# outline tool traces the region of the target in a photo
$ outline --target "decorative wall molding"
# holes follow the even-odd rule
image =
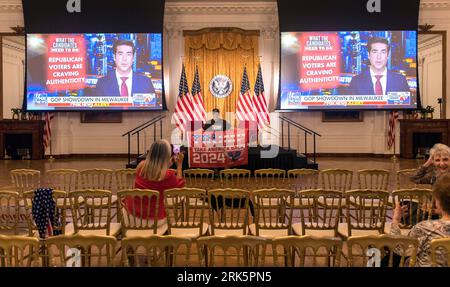
[[[0,3],[0,13],[11,13],[22,12],[22,6],[20,3],[16,3],[10,2],[12,3]],[[3,2],[5,1],[0,1]]]
[[[419,50],[424,49],[428,49],[439,46],[442,46],[442,37],[437,37],[423,43],[420,43],[418,46],[418,48]]]
[[[247,3],[233,2],[211,3],[201,3],[192,1],[194,2],[188,3],[184,3],[166,2],[165,13],[168,14],[204,14],[208,15],[215,14],[221,14],[219,15],[228,14],[272,14],[277,12],[277,6],[276,1],[272,2],[257,2]]]
[[[420,4],[420,9],[450,9],[450,1],[448,0],[439,0],[441,1],[433,0],[422,0]]]

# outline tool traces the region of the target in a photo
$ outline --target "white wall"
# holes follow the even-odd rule
[[[442,37],[437,34],[438,38],[433,38],[419,45],[419,53],[418,57],[420,86],[422,106],[424,107],[429,106],[435,107],[435,112],[433,118],[440,119],[440,111],[437,99],[443,97],[442,88],[442,77],[443,53]]]
[[[449,42],[450,32],[450,1],[448,0],[433,1],[427,0],[421,0],[421,8],[419,16],[419,24],[424,24],[435,25],[431,30],[440,31],[447,31],[446,56],[447,75],[445,80],[447,84],[447,91],[443,98],[446,100],[446,118],[450,118],[450,99],[449,95],[450,87],[450,46]],[[443,92],[439,92],[435,92],[440,94]],[[435,76],[438,77],[443,77],[441,76]]]
[[[23,103],[24,81],[24,68],[25,54],[24,45],[13,40],[19,37],[19,35],[14,37],[3,37],[2,42],[3,70],[3,118],[12,118],[11,108],[21,108]]]
[[[266,93],[271,111],[275,108],[278,85],[279,63],[279,32],[276,2],[255,2],[235,1],[231,2],[181,1],[179,2],[167,2],[166,6],[164,30],[164,75],[168,108],[172,112],[178,89],[178,84],[184,50],[182,31],[199,29],[207,27],[236,27],[244,29],[261,30],[260,51]],[[387,144],[388,113],[369,111],[364,113],[364,123],[322,123],[322,112],[308,112],[284,113],[284,115],[322,134],[322,138],[317,139],[317,152],[322,153],[349,153],[390,154]],[[123,113],[123,124],[80,124],[79,113],[58,113],[53,124],[53,154],[67,154],[108,153],[114,154],[127,153],[127,140],[121,134],[156,115],[156,113]],[[421,0],[420,24],[426,23],[436,25],[434,30],[450,30],[450,0],[433,1]],[[0,31],[9,31],[8,26],[23,25],[23,17],[20,10],[5,11],[1,3],[6,1],[0,0]],[[302,151],[303,143],[303,135],[291,135],[291,146],[298,146]],[[168,120],[164,124],[164,137],[169,138],[172,126]],[[397,124],[396,151],[399,152],[399,133]],[[20,6],[20,0],[8,1],[14,7]],[[447,115],[450,115],[450,104],[447,104]],[[447,66],[450,67],[450,56],[447,56]],[[447,55],[450,55],[450,45],[447,45]],[[447,73],[447,81],[450,77],[450,73]],[[312,141],[307,144],[311,147]],[[151,141],[147,139],[147,144]]]

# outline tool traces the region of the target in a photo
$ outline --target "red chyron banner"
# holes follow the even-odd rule
[[[65,35],[52,35],[47,38],[47,45],[48,49],[47,54],[47,78],[46,85],[48,91],[67,90],[76,90],[85,88],[86,67],[85,48],[85,42],[83,35],[75,35],[71,36]]]
[[[300,86],[303,91],[311,90],[315,90],[323,88],[334,88],[339,85],[340,67],[340,47],[339,38],[337,33],[329,33],[313,32],[311,33],[304,33],[299,37],[300,49],[299,54],[301,55],[300,66]]]
[[[191,139],[189,149],[189,164],[191,168],[226,168],[244,165],[248,165],[248,130],[244,129],[234,129],[229,131],[219,132],[204,132],[201,130],[188,134],[189,138]]]

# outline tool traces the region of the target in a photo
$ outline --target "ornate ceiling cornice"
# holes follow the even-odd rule
[[[1,3],[1,2],[5,2],[3,1],[0,2],[0,9],[0,13],[17,12],[22,12],[22,5],[19,3]]]
[[[420,9],[450,9],[450,0],[422,0],[420,4]]]
[[[222,1],[224,2],[214,3],[195,0],[191,2],[186,2],[182,1],[178,2],[174,1],[166,2],[166,13],[180,14],[181,13],[196,13],[200,14],[217,13],[234,13],[238,14],[249,13],[273,13],[277,11],[276,1],[254,2],[250,2],[242,3],[241,1],[231,2]],[[450,0],[421,0],[420,7],[422,9],[450,9]],[[13,12],[22,12],[22,6],[20,1],[0,1],[0,13]]]
[[[276,2],[257,2],[249,3],[233,2],[211,3],[198,3],[193,2],[189,3],[177,2],[166,2],[165,13],[170,14],[209,14],[207,15],[216,14],[269,14],[277,12],[277,7]]]

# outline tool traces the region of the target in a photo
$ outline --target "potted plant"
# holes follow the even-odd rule
[[[427,107],[426,105],[425,112],[426,116],[424,117],[427,119],[433,119],[433,117],[434,107],[428,105]]]
[[[20,119],[20,109],[18,108],[11,108],[12,115],[12,119],[18,119],[16,120]]]

